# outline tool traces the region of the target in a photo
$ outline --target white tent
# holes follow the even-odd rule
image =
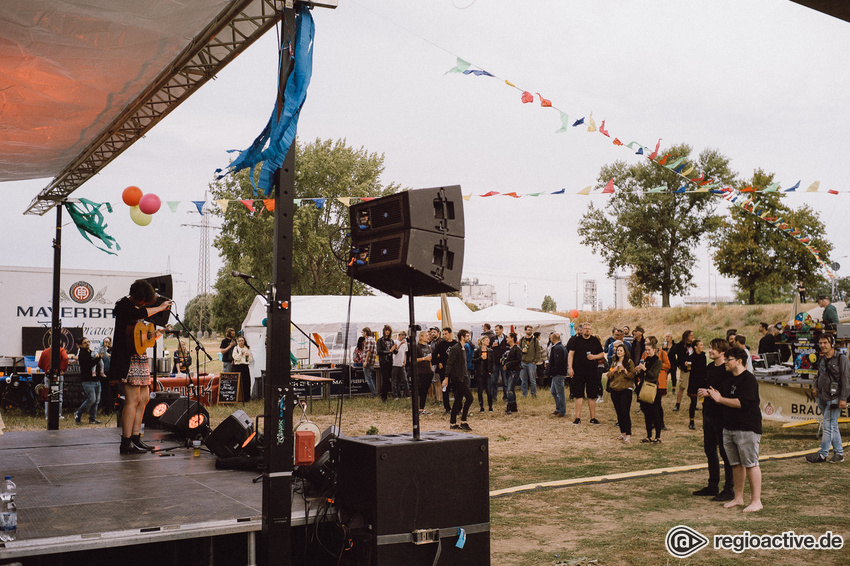
[[[534,327],[535,331],[540,331],[543,342],[547,341],[549,332],[558,332],[564,341],[570,337],[570,319],[559,315],[529,310],[502,304],[499,304],[474,312],[473,317],[477,323],[476,328],[479,332],[484,323],[489,323],[491,327],[501,323],[506,333],[510,331],[510,326],[513,325],[517,334],[522,334],[522,329],[529,324]]]
[[[293,296],[291,302],[292,322],[308,334],[316,333],[321,336],[330,353],[330,359],[322,359],[315,348],[299,330],[292,328],[292,350],[304,365],[322,362],[341,363],[344,357],[345,323],[349,319],[348,345],[354,347],[363,328],[368,327],[379,334],[384,324],[390,324],[394,334],[401,330],[407,330],[409,323],[409,298],[396,299],[389,296],[352,296],[350,318],[348,312],[349,296]],[[252,377],[258,377],[265,366],[266,316],[266,303],[263,297],[256,296],[242,325],[242,331],[255,356],[255,363],[251,371]],[[416,321],[423,329],[441,326],[437,316],[440,310],[440,296],[430,297],[414,297],[414,312]],[[472,311],[457,297],[448,298],[454,330],[465,328],[480,334],[480,324],[475,321]]]

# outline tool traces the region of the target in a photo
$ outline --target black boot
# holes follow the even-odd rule
[[[147,451],[133,444],[130,438],[126,438],[121,436],[120,454],[139,454],[144,453]]]
[[[142,449],[146,451],[151,451],[155,448],[145,443],[141,440],[140,435],[132,435],[130,438],[131,442],[137,447]]]

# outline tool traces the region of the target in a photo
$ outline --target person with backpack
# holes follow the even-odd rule
[[[822,354],[817,364],[818,372],[813,393],[817,400],[817,404],[823,415],[823,430],[820,449],[817,453],[806,456],[806,460],[810,463],[820,463],[824,462],[837,463],[844,461],[844,450],[838,424],[838,419],[841,411],[847,407],[846,399],[850,393],[850,363],[847,356],[835,350],[834,336],[830,334],[823,334],[819,340],[819,347]],[[830,444],[833,449],[833,456],[828,459]]]

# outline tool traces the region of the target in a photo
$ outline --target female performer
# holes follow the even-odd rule
[[[153,448],[140,440],[140,429],[145,407],[149,397],[149,388],[151,381],[150,371],[145,344],[137,345],[135,335],[141,333],[136,328],[136,323],[159,312],[169,309],[173,303],[170,299],[157,306],[151,307],[157,297],[155,290],[147,281],[139,280],[131,285],[129,295],[119,300],[114,307],[115,327],[110,372],[110,378],[123,381],[124,386],[125,402],[121,418],[122,432],[120,454],[133,454],[142,453]],[[146,330],[139,337],[144,343],[154,338],[153,333]]]
[[[251,383],[250,368],[249,364],[253,362],[251,351],[245,340],[244,336],[239,336],[237,340],[237,345],[233,350],[233,363],[232,370],[241,374],[241,378],[243,399],[243,403],[251,400]]]

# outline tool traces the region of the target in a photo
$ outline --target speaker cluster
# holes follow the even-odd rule
[[[460,185],[406,191],[353,205],[349,210],[352,242],[347,271],[349,276],[397,298],[407,294],[424,295],[460,290],[464,248],[464,228],[463,203]]]

